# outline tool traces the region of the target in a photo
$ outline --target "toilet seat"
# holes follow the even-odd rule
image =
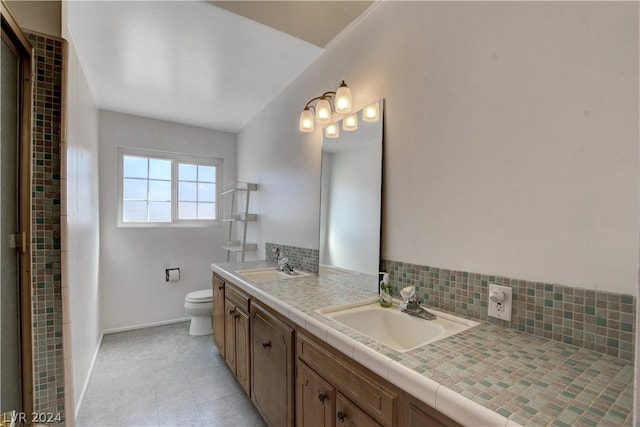
[[[186,296],[185,301],[192,303],[203,303],[212,302],[213,294],[211,289],[207,289],[201,290],[191,292]]]

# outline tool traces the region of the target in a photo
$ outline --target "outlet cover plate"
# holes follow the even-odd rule
[[[488,303],[488,315],[506,321],[511,321],[512,309],[512,288],[510,287],[489,283],[488,286],[488,293],[489,297],[494,291],[502,291],[505,297],[503,303],[497,303],[489,298]]]

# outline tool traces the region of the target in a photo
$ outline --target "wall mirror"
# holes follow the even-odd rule
[[[356,282],[364,282],[367,290],[377,291],[380,258],[382,173],[383,116],[384,99],[379,101],[354,114],[357,120],[357,130],[345,131],[344,127],[354,126],[348,122],[354,118],[347,116],[337,123],[338,137],[327,137],[327,130],[323,133],[322,152],[319,257],[319,275],[325,277],[357,273],[370,276]],[[377,106],[378,112],[377,121],[368,118]]]

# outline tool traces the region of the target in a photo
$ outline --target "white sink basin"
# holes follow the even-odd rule
[[[259,282],[279,280],[304,277],[312,275],[310,273],[299,271],[294,271],[293,274],[287,274],[276,269],[272,267],[273,268],[262,268],[242,270],[237,271],[237,273],[246,278],[255,282]]]
[[[319,310],[320,313],[356,330],[369,337],[394,349],[399,352],[405,352],[415,348],[455,334],[465,330],[480,323],[430,309],[428,310],[438,317],[434,320],[426,320],[402,312],[397,304],[389,308],[382,308],[377,301],[373,303],[368,302]]]

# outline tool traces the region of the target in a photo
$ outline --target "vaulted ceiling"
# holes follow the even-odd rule
[[[185,1],[75,1],[67,3],[68,30],[74,43],[98,108],[231,132],[238,131],[323,52],[324,46],[370,6],[372,2],[308,1],[228,1],[219,2]]]

